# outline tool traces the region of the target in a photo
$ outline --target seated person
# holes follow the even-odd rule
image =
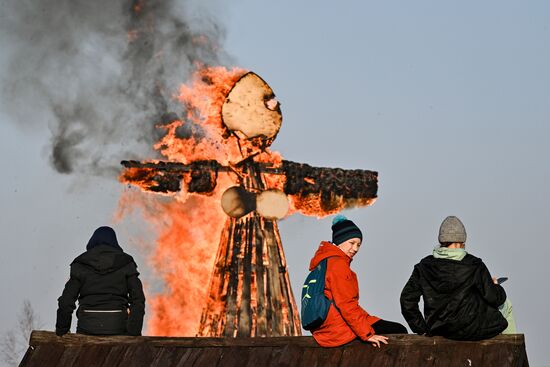
[[[310,272],[323,260],[328,258],[325,279],[325,296],[332,301],[326,318],[320,326],[312,331],[313,338],[323,347],[332,347],[343,345],[355,339],[360,339],[380,348],[380,343],[387,344],[387,337],[379,334],[386,334],[407,333],[406,328],[399,323],[383,320],[378,317],[371,315],[359,305],[359,290],[357,277],[350,267],[350,263],[359,250],[362,243],[363,236],[361,231],[353,222],[342,215],[334,217],[332,228],[332,242],[322,242],[310,263]]]
[[[67,282],[58,303],[56,327],[56,335],[61,336],[70,331],[72,313],[75,308],[75,303],[78,298],[79,306],[76,314],[78,318],[77,333],[92,335],[141,335],[145,304],[145,299],[136,264],[131,256],[125,253],[119,245],[114,230],[109,227],[100,227],[93,234],[86,247],[86,251],[75,259],[71,264],[70,278]]]
[[[515,333],[515,323],[513,319],[511,304],[507,299],[505,290],[491,276],[483,261],[465,251],[466,233],[464,226],[457,217],[449,216],[441,224],[439,234],[440,247],[434,249],[433,254],[424,258],[415,266],[412,274],[402,291],[400,299],[402,313],[413,332],[430,336],[438,335],[457,340],[479,340],[493,337],[501,333]],[[422,295],[424,306],[424,316],[419,310],[418,303]]]

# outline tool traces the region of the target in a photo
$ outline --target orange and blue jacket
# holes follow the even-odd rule
[[[381,319],[371,315],[359,305],[359,291],[357,277],[350,267],[351,258],[331,242],[322,242],[310,263],[310,271],[314,269],[323,259],[328,258],[325,280],[325,296],[332,301],[327,317],[320,327],[312,331],[313,336],[320,345],[326,347],[336,347],[347,343],[359,337],[365,341],[373,335],[374,331],[371,325]]]

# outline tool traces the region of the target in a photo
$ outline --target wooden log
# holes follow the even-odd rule
[[[267,163],[248,160],[240,164],[251,166],[255,171],[270,175],[284,175],[286,179],[283,191],[288,195],[294,196],[305,203],[312,198],[318,201],[318,205],[321,210],[329,211],[336,208],[366,205],[377,197],[378,183],[378,173],[374,171],[356,169],[348,170],[339,168],[315,167],[305,164],[284,160],[281,166],[274,166]],[[184,164],[176,162],[154,162],[122,161],[121,163],[126,169],[121,176],[121,180],[130,184],[135,184],[147,190],[157,192],[175,192],[180,190],[181,184],[184,177],[188,192],[210,193],[215,187],[218,172],[233,172],[234,168],[223,166],[212,160]]]
[[[324,194],[330,193],[350,199],[368,198],[372,198],[376,197],[378,185],[378,173],[374,171],[355,169],[345,169],[337,168],[317,167],[285,160],[282,166],[286,180],[284,191],[288,194],[293,195]]]
[[[51,367],[49,366],[70,367],[82,365],[105,366],[180,366],[189,365],[230,366],[318,366],[327,365],[340,367],[349,366],[410,366],[414,367],[435,366],[470,366],[528,367],[524,336],[520,334],[512,335],[501,335],[484,341],[468,342],[453,341],[439,337],[429,337],[414,335],[389,335],[389,344],[378,348],[357,340],[337,348],[322,348],[310,337],[227,338],[126,337],[122,336],[101,337],[68,334],[60,338],[52,332],[34,331],[31,336],[29,350],[21,363],[23,367],[32,366]]]
[[[290,344],[305,348],[323,348],[311,336],[273,337],[212,338],[208,337],[163,337],[143,336],[139,337],[127,336],[92,336],[80,334],[69,333],[59,338],[54,332],[41,330],[32,331],[29,343],[31,347],[36,347],[46,344],[57,344],[67,346],[98,345],[110,345],[149,344],[155,347],[165,346],[198,348],[209,347],[280,347]],[[509,345],[516,347],[525,345],[525,338],[523,334],[515,334],[499,335],[493,338],[480,341],[457,341],[439,337],[429,337],[412,334],[389,334],[388,337],[391,345],[402,347],[407,346],[423,347],[440,346],[444,347],[461,346],[480,347]],[[370,344],[355,340],[340,348],[354,346],[370,346]]]

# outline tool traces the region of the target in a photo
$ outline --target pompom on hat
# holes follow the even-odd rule
[[[332,244],[338,245],[350,239],[354,238],[358,238],[362,241],[363,236],[361,230],[356,226],[354,222],[348,219],[343,215],[338,215],[333,218],[332,224]]]

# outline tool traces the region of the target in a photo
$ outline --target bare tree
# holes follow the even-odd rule
[[[29,300],[24,300],[22,309],[18,315],[16,328],[8,331],[3,337],[0,343],[0,355],[6,366],[18,366],[27,349],[30,335],[32,330],[40,328],[42,324],[38,316],[35,312]]]

